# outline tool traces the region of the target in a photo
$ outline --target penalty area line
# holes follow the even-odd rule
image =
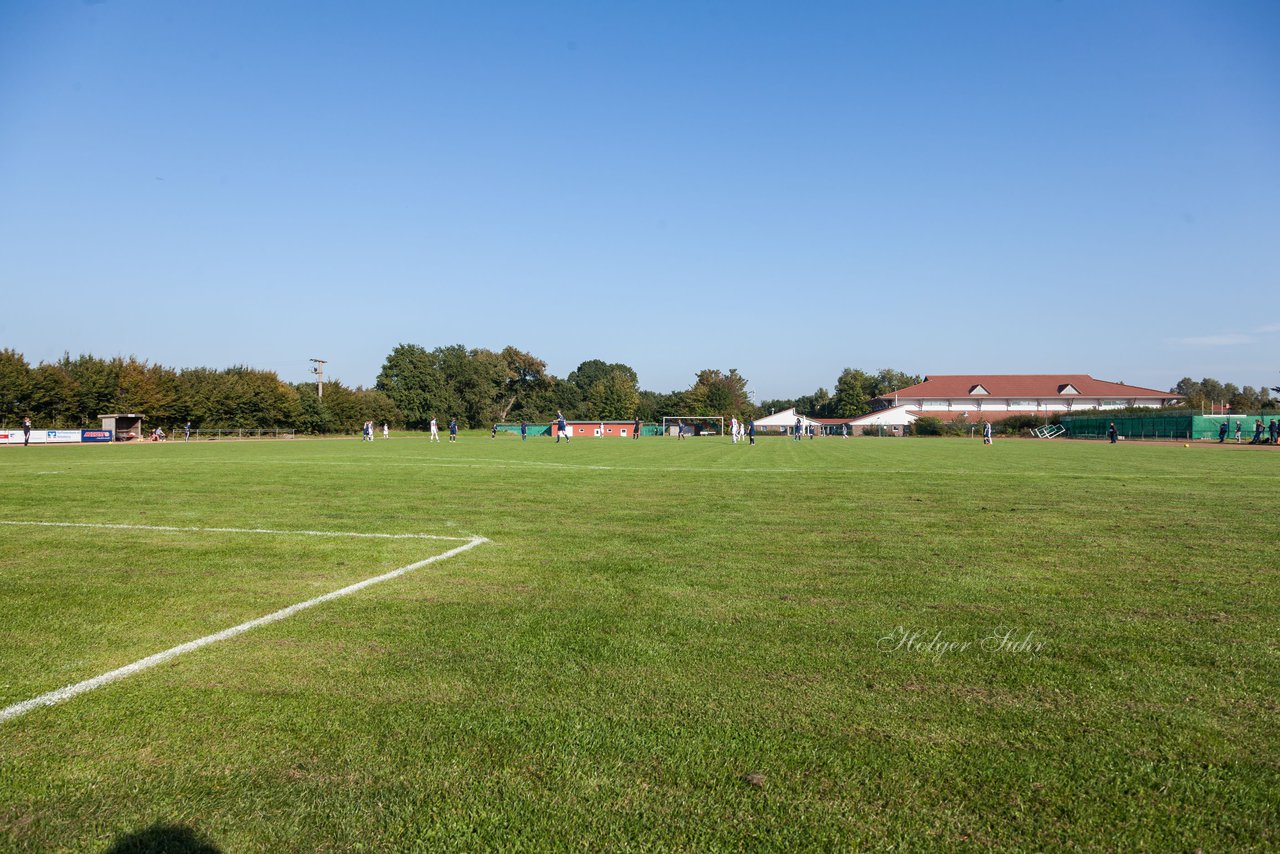
[[[0,710],[0,724],[43,706],[51,706],[166,662],[178,656],[239,635],[258,627],[283,620],[302,611],[331,600],[351,595],[368,587],[396,578],[433,563],[448,559],[490,541],[476,535],[463,544],[447,551],[280,610],[210,635],[171,648],[87,680],[57,689]]]
[[[16,521],[0,520],[0,525],[41,527],[155,531],[166,532],[232,533],[253,534],[392,539],[419,539],[457,541],[468,541],[475,538],[458,536],[448,536],[412,533],[400,534],[332,531],[258,529],[249,529],[225,527],[192,527],[124,524],[39,521]]]

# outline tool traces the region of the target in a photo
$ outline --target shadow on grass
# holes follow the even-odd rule
[[[223,854],[222,849],[203,838],[191,828],[179,825],[158,823],[141,831],[127,834],[117,839],[105,850],[105,854],[187,854]]]

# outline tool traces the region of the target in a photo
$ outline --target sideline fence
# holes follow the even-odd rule
[[[1250,414],[1241,413],[1221,416],[1208,416],[1190,413],[1146,416],[1140,415],[1115,415],[1099,414],[1062,416],[1060,420],[1070,438],[1106,438],[1113,421],[1119,435],[1127,439],[1148,440],[1217,440],[1222,423],[1228,423],[1228,439],[1234,441],[1236,425],[1240,426],[1242,436],[1246,442],[1252,437],[1256,420],[1262,420],[1265,435],[1269,420],[1279,417],[1275,411]]]
[[[192,441],[283,439],[294,439],[298,434],[295,429],[200,429],[192,428],[189,441]],[[187,441],[183,428],[178,428],[174,432],[166,434],[166,441]],[[349,434],[323,434],[326,435],[359,435],[355,433]],[[149,442],[151,437],[148,435],[141,438]]]

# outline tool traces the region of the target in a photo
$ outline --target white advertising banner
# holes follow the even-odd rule
[[[29,444],[80,443],[82,440],[82,430],[55,430],[31,429]],[[0,444],[24,444],[24,435],[22,429],[10,429],[0,430]]]

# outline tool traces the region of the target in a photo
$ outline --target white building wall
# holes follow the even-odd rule
[[[1065,412],[1129,407],[1160,408],[1162,401],[1130,399],[1110,399],[1065,397],[1046,399],[946,399],[933,399],[902,401],[898,404],[920,411],[935,412],[968,412],[972,413],[989,412]]]

